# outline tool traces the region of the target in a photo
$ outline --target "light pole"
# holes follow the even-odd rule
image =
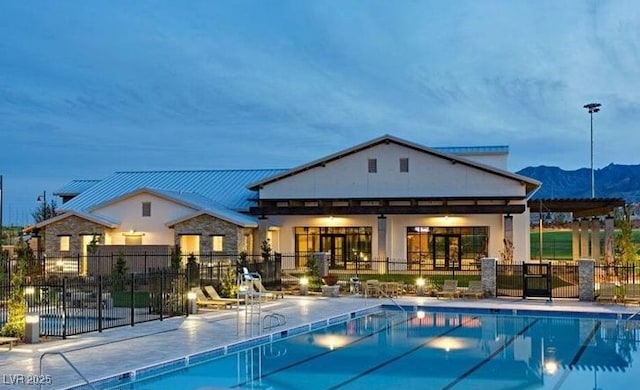
[[[43,191],[43,194],[38,196],[37,199],[38,202],[42,202],[42,216],[43,220],[44,220],[48,219],[47,204],[46,195],[46,191],[47,190]]]
[[[590,103],[582,106],[587,109],[590,116],[590,145],[591,167],[591,198],[595,198],[595,179],[594,174],[593,151],[593,113],[596,113],[600,111],[601,103]]]

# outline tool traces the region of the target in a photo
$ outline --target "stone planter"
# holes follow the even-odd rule
[[[321,287],[322,291],[322,295],[328,297],[339,297],[340,295],[340,286],[338,285],[334,285],[330,286],[326,285],[322,285]]]

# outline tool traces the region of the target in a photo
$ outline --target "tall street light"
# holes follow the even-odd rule
[[[595,178],[594,174],[593,151],[593,113],[596,113],[600,111],[601,103],[590,103],[583,106],[586,110],[587,109],[590,116],[590,144],[591,166],[591,198],[595,198]]]

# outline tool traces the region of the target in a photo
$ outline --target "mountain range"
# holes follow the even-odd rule
[[[543,183],[534,196],[533,199],[545,199],[554,198],[558,199],[583,198],[591,198],[591,170],[587,168],[569,171],[557,167],[543,166],[527,167],[517,172],[518,174],[535,179]],[[611,164],[603,168],[594,170],[595,198],[622,198],[628,203],[640,203],[640,165],[627,165]]]

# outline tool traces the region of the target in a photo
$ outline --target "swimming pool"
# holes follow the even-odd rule
[[[249,342],[240,343],[229,348],[215,350],[137,372],[135,381],[124,385],[122,380],[118,388],[137,389],[175,388],[188,389],[232,388],[297,389],[386,389],[399,387],[433,389],[579,389],[635,387],[640,376],[639,352],[640,332],[637,321],[605,314],[595,317],[580,317],[571,313],[557,313],[552,316],[544,313],[520,311],[480,310],[465,312],[424,308],[405,312],[388,308],[382,311],[362,314],[353,313],[343,318],[284,331]]]

